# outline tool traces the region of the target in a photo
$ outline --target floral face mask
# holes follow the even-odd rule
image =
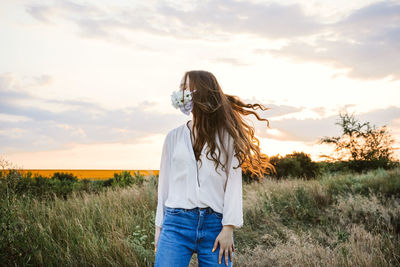
[[[189,89],[185,89],[182,93],[182,90],[177,90],[172,93],[171,98],[172,104],[175,108],[179,108],[185,115],[190,115],[191,112],[193,107],[192,97],[192,93],[196,91],[197,90],[193,90],[191,93]],[[189,79],[187,79],[186,87],[189,88]],[[181,83],[182,86],[184,81],[184,77],[183,76]]]
[[[189,89],[185,89],[182,94],[182,90],[178,90],[173,92],[171,95],[171,100],[172,104],[175,108],[179,108],[185,115],[189,115],[192,110],[193,106],[192,97],[192,93]],[[196,90],[192,91],[195,92]]]

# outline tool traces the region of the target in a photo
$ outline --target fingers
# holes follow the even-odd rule
[[[228,266],[229,260],[228,262],[228,257],[230,254],[230,258],[232,262],[232,249],[228,249],[228,248],[224,250],[222,249],[221,248],[219,252],[219,256],[218,261],[220,265],[221,263],[221,259],[223,254],[224,254],[225,262],[226,266]]]
[[[233,257],[233,253],[235,250],[234,245],[233,243],[230,247],[222,248],[220,243],[220,248],[218,258],[219,265],[220,264],[224,253],[224,257],[226,266],[230,265],[229,264],[229,256],[232,262]],[[218,237],[217,237],[214,243],[212,251],[213,252],[217,249],[219,241]]]
[[[215,240],[212,251],[213,252],[215,251],[218,245],[219,241],[218,236]],[[219,264],[221,264],[221,259],[223,251],[220,249],[219,253],[219,257],[218,258]]]
[[[216,238],[213,246],[212,252],[214,252],[218,245],[218,238]]]
[[[154,243],[154,253],[156,253],[158,244],[158,239],[156,239]]]
[[[220,248],[219,252],[219,256],[218,261],[220,265],[221,263],[221,261],[222,255],[224,251],[224,250]]]
[[[227,267],[228,265],[228,256],[229,250],[227,249],[225,249],[225,254],[224,252],[225,258],[225,263]]]

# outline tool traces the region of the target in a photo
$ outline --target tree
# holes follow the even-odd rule
[[[319,140],[319,143],[335,144],[336,157],[328,155],[320,155],[320,157],[326,158],[331,161],[342,161],[346,160],[357,165],[357,170],[364,169],[367,167],[384,167],[382,168],[389,167],[390,163],[391,162],[395,161],[393,154],[394,153],[392,145],[394,141],[387,129],[385,125],[379,128],[374,125],[371,127],[369,122],[361,123],[355,119],[353,114],[349,115],[347,112],[339,114],[341,121],[336,123],[342,127],[343,131],[342,135],[338,137],[324,137]]]

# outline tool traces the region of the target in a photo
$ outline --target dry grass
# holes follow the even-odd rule
[[[266,180],[261,184],[244,184],[244,227],[235,230],[235,253],[234,266],[391,266],[400,265],[400,205],[397,196],[365,191],[360,187],[373,184],[377,188],[388,188],[386,183],[394,184],[392,179],[400,180],[399,170],[387,171],[357,176],[334,176],[312,181],[294,180],[286,180],[280,181]],[[39,266],[57,265],[62,266],[153,266],[154,258],[153,250],[155,209],[157,202],[155,185],[146,182],[143,186],[138,186],[106,191],[100,194],[92,194],[74,195],[67,200],[57,199],[51,202],[43,202],[32,199],[21,199],[12,204],[12,213],[18,221],[18,231],[15,230],[13,249],[21,254],[14,262],[20,265],[29,264]],[[197,258],[194,253],[190,266],[197,266]],[[347,189],[342,191],[343,183]]]
[[[367,231],[360,225],[349,225],[345,228],[350,233],[347,241],[333,248],[321,245],[309,232],[299,233],[288,230],[285,235],[289,236],[287,241],[278,243],[273,249],[265,249],[262,245],[258,245],[254,248],[250,249],[247,248],[242,251],[236,263],[237,266],[394,266],[395,262],[390,262],[385,257],[383,250],[385,244],[380,236],[374,235]],[[325,233],[319,232],[323,235]]]
[[[351,193],[331,195],[326,180],[314,181],[291,180],[281,181],[266,180],[260,185],[254,184],[247,186],[244,204],[246,212],[246,224],[244,228],[239,230],[241,238],[235,262],[236,266],[400,266],[400,199],[393,197],[389,198],[370,192],[366,195]],[[387,178],[400,180],[399,169],[389,171],[377,171],[377,177],[372,173],[350,177],[325,177],[331,184],[335,184],[335,179],[340,180],[347,179],[358,187],[360,182],[365,183],[378,179],[382,182]],[[305,192],[305,194],[296,194],[296,192]],[[250,237],[256,240],[250,240],[245,237]],[[385,184],[379,185],[384,188]]]

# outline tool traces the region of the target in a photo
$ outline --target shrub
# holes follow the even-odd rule
[[[57,172],[55,172],[52,177],[52,179],[57,179],[61,181],[76,182],[78,181],[78,178],[71,173]]]
[[[114,186],[118,186],[123,187],[135,184],[136,185],[142,185],[145,180],[144,176],[140,174],[140,172],[139,171],[135,171],[133,177],[130,172],[131,171],[123,171],[120,173],[114,173],[114,180],[112,184]]]
[[[279,155],[271,157],[271,164],[273,164],[277,172],[276,174],[272,174],[273,177],[280,179],[283,177],[299,177],[303,178],[308,179],[316,178],[317,175],[322,174],[318,164],[312,161],[309,155],[303,152],[293,152],[292,154],[288,154],[281,158]]]

